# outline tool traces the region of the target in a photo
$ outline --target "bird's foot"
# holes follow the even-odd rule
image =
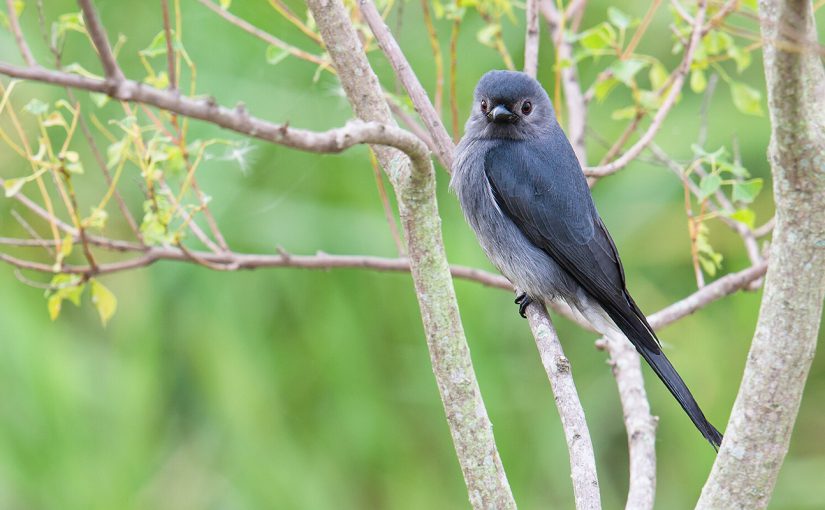
[[[526,293],[522,293],[516,298],[514,302],[519,305],[519,313],[521,317],[526,318],[526,309],[533,301],[533,299],[529,297]]]

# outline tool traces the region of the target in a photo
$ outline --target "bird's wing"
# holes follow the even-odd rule
[[[516,224],[529,240],[548,254],[580,284],[605,310],[623,332],[641,346],[655,353],[660,352],[658,341],[643,314],[626,291],[624,272],[615,246],[595,208],[577,159],[568,144],[553,144],[549,147],[534,142],[504,141],[495,148],[490,150],[485,157],[485,173],[499,208]]]

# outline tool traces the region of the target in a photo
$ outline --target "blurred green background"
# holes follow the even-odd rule
[[[56,322],[49,321],[43,291],[17,282],[10,266],[0,266],[0,509],[51,509],[466,508],[467,497],[436,389],[409,275],[347,270],[323,272],[283,269],[221,274],[187,264],[162,262],[152,267],[103,278],[119,299],[119,310],[105,329],[85,295],[83,307],[66,306]],[[278,245],[297,255],[316,252],[395,256],[366,151],[362,146],[336,156],[318,156],[252,141],[246,169],[216,153],[199,171],[200,184],[212,198],[211,208],[231,246],[238,252],[274,253]],[[521,508],[573,508],[567,453],[552,395],[526,322],[518,316],[509,293],[458,280],[456,290],[478,377],[510,483]],[[224,22],[193,0],[183,0],[184,44],[198,66],[198,90],[229,106],[242,100],[254,115],[304,128],[325,129],[342,125],[352,115],[333,75],[325,72],[314,82],[315,66],[289,58],[273,67],[265,59],[266,45]],[[663,168],[638,161],[594,188],[595,200],[622,253],[630,287],[642,309],[651,313],[695,290],[680,181]],[[739,292],[662,331],[669,354],[713,422],[723,429],[739,383],[758,312],[760,294]],[[575,375],[595,447],[605,508],[623,508],[627,487],[626,438],[615,386],[603,353],[593,349],[594,336],[560,319],[556,323]],[[659,416],[657,508],[692,508],[715,456],[654,375],[645,369],[653,412]],[[825,362],[821,356],[814,361],[792,442],[771,506],[778,509],[825,509],[825,406]],[[711,103],[707,149],[738,141],[744,164],[753,175],[770,178],[765,156],[770,131],[768,118],[742,115],[733,107],[727,87],[720,83]],[[119,59],[127,75],[140,80],[145,74],[135,55],[162,29],[160,2],[95,1],[109,33],[127,36]],[[459,41],[458,88],[462,126],[470,106],[472,87],[485,70],[503,67],[498,54],[476,41],[481,19],[468,13]],[[448,176],[439,169],[438,189],[447,253],[452,262],[490,269],[447,186]],[[677,160],[689,159],[699,129],[701,97],[687,89],[656,140]],[[435,75],[418,2],[405,3],[398,38],[420,79],[432,93]],[[235,0],[232,12],[305,49],[318,50],[264,1]],[[681,56],[671,54],[670,13],[663,5],[641,43],[640,52],[655,55],[673,69]],[[611,112],[629,102],[626,90],[591,108],[589,124],[601,137],[615,141],[627,122],[610,120]],[[724,256],[723,273],[748,265],[740,241],[719,223],[711,223],[711,241]],[[34,1],[29,1],[21,23],[42,64],[50,61],[39,32]],[[79,185],[81,202],[100,196],[100,178],[83,143],[76,143],[88,168]],[[19,108],[33,96],[52,102],[64,93],[60,88],[21,83],[12,98]],[[78,36],[69,38],[65,61],[99,69],[88,43]],[[517,24],[504,19],[504,36],[518,66],[523,48],[523,11],[516,9]],[[553,91],[553,53],[543,24],[539,78]],[[9,212],[20,205],[0,199],[0,236],[26,236]],[[2,177],[25,175],[27,164],[4,146],[0,151]],[[134,212],[140,211],[139,178],[133,167],[122,187]],[[754,53],[754,64],[738,79],[764,91],[760,52]],[[604,21],[609,1],[589,1],[583,28]],[[20,63],[11,34],[0,30],[0,59]],[[759,225],[773,214],[768,184],[755,205]],[[238,137],[195,122],[188,138]],[[46,1],[48,19],[78,9],[69,0]],[[385,85],[394,89],[390,69],[377,51],[370,56]],[[582,81],[587,86],[607,62],[581,64]],[[590,164],[597,162],[606,149],[590,136]],[[435,23],[446,52],[450,22]],[[106,234],[128,236],[115,218]],[[632,15],[643,16],[646,5],[625,7]],[[123,115],[112,103],[99,116]],[[399,30],[395,10],[390,25]]]

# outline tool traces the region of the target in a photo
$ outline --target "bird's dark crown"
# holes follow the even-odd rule
[[[496,70],[487,73],[481,78],[476,87],[475,94],[477,100],[487,98],[498,104],[510,104],[525,98],[540,98],[546,94],[537,81],[526,74],[520,72]]]

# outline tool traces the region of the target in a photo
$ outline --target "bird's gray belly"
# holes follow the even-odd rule
[[[560,298],[573,304],[578,304],[581,289],[572,277],[564,270],[544,251],[531,242],[514,222],[502,212],[496,204],[483,171],[471,166],[462,169],[456,168],[456,172],[467,171],[456,175],[460,182],[454,182],[453,186],[457,193],[467,220],[477,237],[481,246],[490,260],[514,285],[517,289],[536,300],[547,301]]]

